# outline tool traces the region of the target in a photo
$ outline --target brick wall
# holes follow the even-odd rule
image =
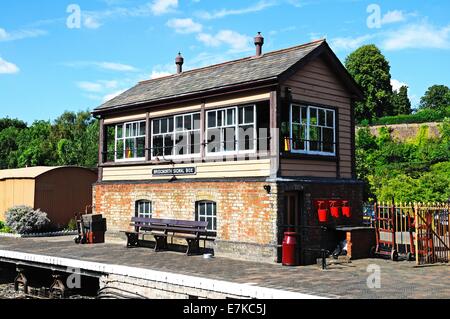
[[[216,255],[223,255],[238,258],[273,262],[276,257],[276,221],[277,201],[276,184],[271,185],[272,191],[269,195],[263,187],[269,183],[259,182],[196,182],[148,183],[126,183],[116,184],[100,183],[95,185],[93,193],[95,213],[102,213],[107,219],[109,231],[116,232],[129,229],[130,218],[134,215],[136,200],[152,200],[154,218],[164,218],[194,220],[195,216],[195,205],[197,201],[209,200],[217,202],[217,240],[214,246]]]
[[[340,182],[339,181],[326,183],[322,182],[297,182],[285,183],[279,186],[279,193],[296,191],[303,200],[301,204],[302,214],[300,222],[304,226],[308,226],[311,228],[305,228],[300,231],[299,242],[299,258],[301,264],[314,264],[321,254],[317,251],[322,248],[327,249],[332,252],[339,241],[335,233],[332,229],[337,226],[362,226],[363,222],[362,199],[362,183]],[[319,223],[317,210],[314,206],[314,201],[319,199],[335,199],[348,200],[351,207],[352,214],[351,218],[340,217],[339,219],[334,219],[328,216],[328,223],[324,224]],[[282,223],[284,210],[284,204],[282,195],[279,199],[279,222]],[[283,236],[283,229],[280,228],[278,234],[278,243],[281,244]],[[330,231],[325,232],[318,227],[321,226],[328,226]],[[281,253],[279,248],[278,255],[278,262],[281,258]]]

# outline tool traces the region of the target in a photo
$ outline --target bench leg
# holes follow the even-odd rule
[[[156,235],[154,236],[156,244],[155,247],[155,252],[156,252],[168,249],[167,248],[167,237],[165,236],[160,236]]]
[[[198,254],[200,250],[199,240],[198,239],[194,239],[188,238],[190,239],[186,239],[188,245],[186,253],[188,257],[194,254]]]
[[[139,245],[138,241],[139,235],[134,233],[126,233],[127,239],[127,248],[136,247]]]

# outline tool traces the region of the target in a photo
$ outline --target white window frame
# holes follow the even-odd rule
[[[151,160],[161,157],[167,159],[180,159],[193,158],[197,158],[201,156],[201,143],[202,145],[201,136],[201,123],[199,129],[194,129],[194,115],[199,114],[201,122],[201,112],[191,112],[193,113],[188,113],[175,115],[161,118],[156,118],[152,119],[151,144]],[[193,132],[198,132],[200,136],[200,142],[199,140],[200,146],[199,153],[178,155],[174,155],[176,147],[176,135],[180,133],[190,133]],[[173,146],[172,155],[154,156],[154,136],[163,136],[165,135],[172,135],[173,140],[174,144]],[[170,119],[171,117],[173,121],[173,132],[154,134],[153,131],[153,121],[160,120],[166,120]],[[184,116],[191,116],[192,120],[192,130],[185,130]],[[176,131],[176,117],[183,117],[183,131]],[[190,152],[190,144],[187,144],[188,151]]]
[[[299,104],[294,103],[290,105],[290,117],[289,121],[291,148],[290,152],[293,153],[313,155],[331,156],[335,156],[337,147],[336,142],[336,110],[329,108],[321,107],[313,105]],[[310,150],[310,129],[311,125],[310,120],[311,109],[317,109],[317,115],[319,110],[325,111],[325,121],[327,121],[327,112],[331,111],[333,114],[333,127],[325,126],[317,124],[316,127],[324,128],[333,129],[333,152],[313,151]],[[305,150],[294,150],[292,146],[293,144],[293,106],[300,107],[300,115],[301,113],[301,108],[306,106],[307,110],[306,138],[306,145]]]
[[[135,202],[135,216],[139,218],[152,218],[153,214],[153,206],[152,201],[142,199]],[[141,210],[141,205],[139,204],[148,204],[148,213],[142,213]]]
[[[207,230],[213,232],[217,232],[218,227],[217,210],[217,203],[213,201],[203,200],[205,201],[200,201],[196,202],[196,221],[208,221],[208,218],[212,218],[213,222],[211,226],[208,223]],[[212,216],[208,215],[208,205],[212,205]],[[200,206],[202,205],[206,205],[205,208],[205,213],[201,215],[201,211]]]
[[[139,121],[126,122],[119,124],[115,124],[115,143],[114,147],[115,152],[114,156],[115,158],[115,162],[122,162],[141,161],[145,161],[145,151],[146,153],[145,144],[144,140],[144,157],[138,157],[126,158],[125,154],[126,152],[126,139],[134,139],[135,143],[136,150],[136,157],[137,155],[137,139],[142,138],[145,140],[147,133],[148,129],[149,128],[145,127],[144,135],[140,135],[140,126],[142,123],[146,126],[146,120],[137,120]],[[137,124],[137,135],[132,136],[128,137],[126,135],[126,129],[127,125],[132,125]],[[119,139],[123,141],[123,158],[117,158],[118,151],[117,147]],[[118,139],[118,127],[122,125],[122,137]]]
[[[210,152],[209,149],[208,144],[206,144],[205,153],[207,157],[228,155],[243,154],[251,154],[256,153],[257,149],[258,142],[257,137],[257,115],[256,104],[252,104],[248,105],[243,105],[211,110],[207,110],[205,118],[205,139],[208,140],[208,130],[222,130],[228,128],[234,128],[236,133],[234,142],[236,150],[224,151],[224,142],[223,138],[224,134],[220,135],[220,152]],[[253,149],[249,150],[239,150],[240,132],[240,127],[245,126],[249,126],[253,124],[253,135],[254,139],[253,144]],[[247,123],[239,124],[239,109],[248,107],[253,107],[253,123]],[[235,116],[235,120],[234,125],[227,125],[227,111],[234,108]],[[208,124],[209,114],[216,111],[216,127],[209,127]],[[222,122],[220,126],[218,126],[217,119],[217,113],[223,111],[226,117],[222,117]],[[243,115],[245,119],[245,111]]]

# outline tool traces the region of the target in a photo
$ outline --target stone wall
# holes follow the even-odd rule
[[[370,126],[370,130],[373,135],[378,136],[379,134],[379,130],[381,127],[385,127],[389,128],[392,137],[401,141],[404,141],[415,138],[419,132],[419,131],[422,126],[426,126],[428,129],[428,137],[433,138],[440,137],[439,125],[442,123],[430,122],[431,123],[426,123],[414,124],[416,123],[408,124],[382,125]],[[355,129],[358,130],[358,128]]]
[[[94,207],[95,213],[101,213],[107,218],[108,226],[108,231],[117,232],[129,229],[130,218],[135,215],[135,202],[139,200],[147,200],[152,201],[154,218],[165,218],[185,220],[195,220],[195,202],[209,200],[217,203],[217,240],[212,246],[217,256],[229,256],[235,258],[272,262],[276,261],[276,235],[277,199],[276,184],[271,185],[272,190],[269,195],[263,187],[271,183],[259,182],[235,181],[231,182],[221,181],[215,182],[129,183],[99,183],[94,186]]]

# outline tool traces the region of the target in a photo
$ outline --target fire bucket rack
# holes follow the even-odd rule
[[[334,199],[319,199],[314,201],[314,206],[317,212],[319,223],[325,223],[329,222],[330,218],[337,220],[341,218],[341,217],[346,218],[352,218],[352,211],[350,205],[349,206],[350,200]]]

